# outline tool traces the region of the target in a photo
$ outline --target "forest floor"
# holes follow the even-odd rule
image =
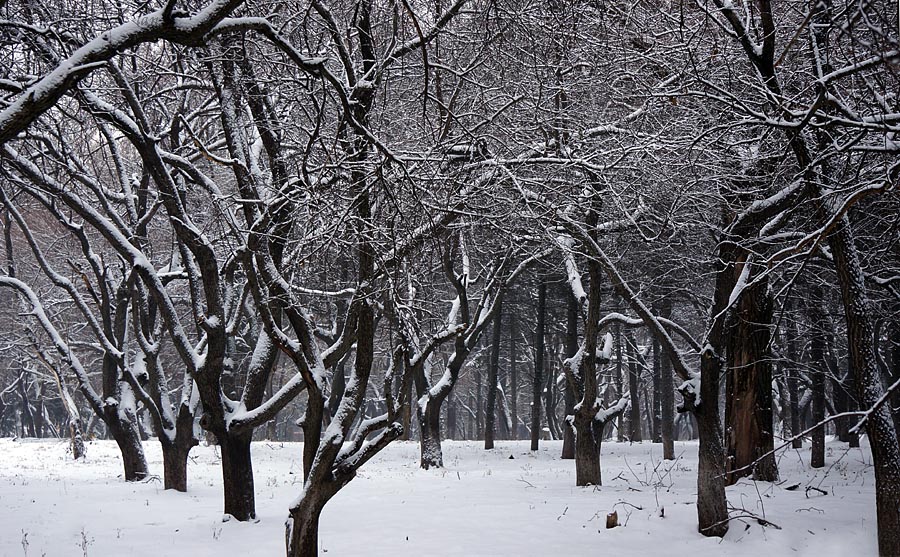
[[[413,442],[394,443],[372,461],[324,508],[320,539],[322,552],[338,556],[529,556],[648,555],[811,556],[876,555],[873,469],[868,448],[849,450],[844,443],[828,442],[825,469],[810,470],[808,449],[784,452],[779,458],[781,482],[775,484],[743,480],[727,490],[735,518],[725,539],[705,538],[697,534],[695,508],[697,443],[676,443],[676,461],[661,461],[661,444],[603,443],[603,487],[575,488],[574,462],[559,460],[560,442],[544,442],[537,454],[529,452],[527,442],[499,442],[496,450],[483,451],[479,442],[444,442],[444,470],[423,471],[417,465],[418,445]],[[164,492],[158,478],[134,484],[122,481],[120,460],[114,442],[90,442],[86,461],[73,462],[65,441],[0,439],[0,556],[283,556],[286,509],[299,492],[301,479],[299,444],[263,442],[253,445],[258,523],[222,522],[220,461],[215,447],[195,447],[189,467],[189,493]],[[157,442],[145,443],[152,473],[162,475],[161,456]],[[606,514],[616,509],[622,527],[606,530]],[[749,515],[763,517],[775,526],[764,526]]]

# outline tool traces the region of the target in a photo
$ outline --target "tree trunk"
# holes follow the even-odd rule
[[[675,433],[674,422],[675,412],[674,393],[675,389],[672,365],[668,355],[662,353],[660,360],[660,396],[661,418],[660,422],[661,432],[661,439],[663,447],[663,459],[668,460],[675,460],[674,443]],[[672,299],[666,296],[660,304],[660,316],[669,319],[672,313]],[[718,376],[715,383],[718,384]],[[718,393],[716,399],[718,400]]]
[[[616,323],[614,329],[616,359],[615,374],[614,378],[615,392],[613,400],[618,400],[623,394],[623,337],[620,324]],[[625,439],[624,413],[620,413],[616,418],[616,427],[617,441],[622,443]]]
[[[194,416],[188,403],[184,403],[179,406],[179,412],[176,418],[175,440],[161,442],[163,456],[164,476],[164,488],[182,492],[187,492],[187,459],[192,448],[197,445],[197,440],[194,434]]]
[[[240,521],[254,520],[256,518],[254,484],[251,455],[251,436],[222,435],[217,436],[221,452],[224,494],[224,513],[231,516]]]
[[[169,489],[181,492],[187,492],[187,462],[189,451],[185,451],[175,443],[170,442],[162,444],[162,448],[164,475],[164,489]]]
[[[71,439],[71,447],[73,455],[73,459],[76,460],[84,457],[86,453],[85,448],[82,427],[80,418],[70,419],[69,427]]]
[[[531,450],[536,452],[539,448],[541,413],[541,393],[544,380],[543,376],[545,323],[546,303],[546,283],[542,281],[538,287],[537,320],[535,335],[535,353],[533,387],[533,399],[531,421]]]
[[[514,316],[509,320],[510,330],[509,358],[510,400],[510,411],[512,427],[510,433],[511,440],[517,440],[519,427],[518,414],[518,406],[517,402],[518,394],[517,355],[516,328],[516,321]]]
[[[420,406],[418,411],[420,430],[420,465],[423,469],[438,468],[443,467],[441,442],[440,435],[440,406],[430,399],[423,413]]]
[[[743,290],[733,311],[733,320],[728,337],[728,365],[726,377],[726,450],[727,486],[736,483],[740,478],[751,475],[758,481],[778,481],[778,472],[774,454],[768,454],[774,449],[772,405],[772,374],[769,350],[773,312],[772,301],[767,292],[769,281],[763,280],[755,285]],[[734,272],[739,274],[747,263],[734,266]]]
[[[796,329],[791,325],[786,333],[787,339],[786,338],[788,359],[786,370],[787,375],[786,380],[789,399],[791,432],[792,437],[798,436],[802,430],[801,425],[801,414],[799,404],[799,384],[800,378],[797,370],[798,362],[798,357],[796,347]],[[803,440],[798,437],[792,440],[792,448],[798,449],[802,448]],[[790,305],[786,309],[790,310]]]
[[[808,309],[811,327],[810,357],[812,366],[810,373],[812,384],[812,421],[814,425],[823,423],[825,417],[825,378],[827,366],[825,359],[825,345],[823,336],[826,328],[825,319],[822,306],[825,302],[822,288],[818,285],[811,287],[810,302]],[[816,468],[824,467],[825,438],[825,429],[823,425],[812,432],[812,442],[810,463],[811,467]]]
[[[498,379],[499,361],[502,333],[502,299],[496,303],[499,306],[494,317],[492,343],[491,352],[488,369],[486,391],[487,396],[485,414],[484,443],[485,450],[494,449],[494,443],[497,389]]]
[[[871,317],[871,306],[865,289],[865,277],[861,269],[849,222],[845,215],[829,239],[842,296],[847,327],[850,362],[856,377],[857,399],[862,409],[872,408],[885,392],[877,367],[874,349],[874,329]],[[869,417],[866,423],[875,469],[879,551],[881,555],[900,555],[900,485],[900,449],[889,406],[882,406]]]
[[[629,363],[629,390],[631,399],[630,416],[630,442],[642,442],[641,405],[641,401],[639,385],[640,373],[637,358],[637,347],[635,335],[630,330],[626,337]]]
[[[28,395],[27,382],[25,372],[21,371],[19,375],[18,388],[20,396],[20,403],[21,409],[20,418],[23,437],[37,437],[35,429],[35,421]]]
[[[325,503],[316,501],[312,497],[304,496],[299,505],[291,511],[287,522],[288,530],[286,538],[287,546],[287,557],[318,557],[318,546],[319,520]]]
[[[594,419],[586,412],[576,412],[573,421],[575,432],[575,450],[576,486],[601,485],[601,476],[599,443],[594,433]],[[602,427],[598,429],[602,432]]]
[[[565,357],[570,358],[576,354],[578,349],[578,303],[570,289],[567,288],[566,298],[567,304],[566,332],[565,341]],[[564,400],[566,421],[563,425],[563,443],[561,459],[575,459],[575,437],[573,427],[568,423],[569,416],[574,415],[575,395],[571,386],[567,380],[564,386]]]
[[[149,472],[136,422],[136,417],[132,411],[121,411],[125,414],[124,418],[120,413],[119,404],[108,404],[104,409],[105,413],[104,420],[109,433],[117,443],[122,457],[126,481],[139,481],[149,477]]]
[[[653,342],[653,383],[652,418],[651,422],[653,443],[662,443],[661,410],[662,406],[661,399],[661,351],[658,339],[654,335]],[[654,313],[659,314],[659,310],[656,306]]]
[[[728,515],[725,492],[725,479],[724,448],[722,442],[722,432],[719,417],[719,377],[722,370],[722,361],[711,351],[705,351],[701,358],[701,406],[695,411],[700,439],[699,448],[697,509],[699,530],[705,536],[724,536],[728,529]]]

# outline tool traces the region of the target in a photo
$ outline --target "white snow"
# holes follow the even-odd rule
[[[498,442],[494,451],[484,451],[478,442],[444,442],[444,469],[425,471],[418,467],[418,443],[397,441],[361,469],[358,476],[324,508],[320,538],[323,553],[340,556],[424,556],[676,555],[709,556],[808,555],[818,557],[877,554],[873,477],[869,448],[851,449],[839,442],[828,442],[825,468],[814,472],[808,466],[808,448],[784,453],[779,459],[781,485],[743,480],[727,490],[730,503],[767,519],[783,529],[764,528],[752,519],[735,519],[725,539],[701,537],[696,531],[695,486],[697,469],[696,442],[676,443],[676,462],[661,461],[661,445],[604,442],[602,452],[604,486],[596,489],[574,487],[574,462],[559,460],[560,442],[542,442],[541,452],[532,455],[526,442]],[[292,443],[255,443],[253,447],[258,523],[222,522],[221,478],[216,447],[196,447],[189,463],[189,493],[164,492],[158,478],[144,483],[124,483],[114,442],[92,441],[86,461],[72,462],[65,440],[0,440],[0,556],[22,556],[25,539],[28,555],[150,556],[283,555],[286,509],[302,490],[301,445]],[[163,473],[158,442],[144,443],[152,473]],[[605,516],[615,509],[624,527],[606,530]],[[828,495],[804,491],[807,484],[825,490]],[[795,491],[784,488],[800,483]]]

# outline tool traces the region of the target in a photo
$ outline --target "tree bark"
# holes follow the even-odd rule
[[[502,300],[498,302],[499,307],[494,317],[492,343],[491,352],[488,369],[486,391],[487,396],[485,414],[484,443],[485,450],[494,449],[494,443],[497,389],[500,351],[502,336]]]
[[[254,483],[251,454],[251,435],[222,435],[217,437],[221,451],[224,494],[224,513],[231,516],[240,521],[252,520],[256,518]]]
[[[790,325],[786,332],[786,338],[788,361],[786,367],[786,379],[789,401],[791,434],[792,438],[798,436],[802,430],[801,423],[801,414],[799,404],[799,386],[800,378],[797,370],[798,362],[798,356],[796,346],[797,342],[796,337],[796,328]],[[802,448],[803,442],[801,438],[797,437],[792,440],[792,448],[798,449]],[[791,306],[790,305],[785,309],[789,311]]]
[[[640,375],[637,357],[637,347],[635,335],[630,330],[626,336],[629,365],[629,390],[631,399],[630,414],[630,442],[642,442],[641,403],[639,384]]]
[[[600,452],[598,440],[594,433],[594,419],[588,412],[576,412],[573,420],[575,433],[576,486],[601,485],[602,480],[600,464]],[[602,433],[602,425],[598,430]]]
[[[138,481],[149,477],[149,471],[138,429],[135,412],[132,408],[121,408],[118,402],[112,402],[111,398],[103,409],[104,413],[103,420],[109,433],[117,443],[121,453],[126,481]],[[124,384],[120,384],[119,388],[125,389],[131,388]]]
[[[856,376],[857,398],[862,409],[872,408],[885,392],[877,366],[874,350],[874,330],[871,314],[871,306],[865,289],[865,277],[862,271],[848,220],[845,215],[829,239],[842,296],[847,327],[850,361]],[[866,425],[875,468],[879,553],[883,555],[900,555],[900,489],[900,449],[889,406],[883,405],[868,418]]]
[[[518,394],[517,354],[516,321],[514,315],[509,321],[510,328],[509,347],[509,351],[510,407],[510,411],[512,427],[510,433],[510,438],[517,441],[519,428],[518,413],[518,406],[517,402]]]
[[[724,536],[728,529],[728,515],[725,492],[725,475],[724,448],[722,444],[722,433],[719,416],[718,398],[719,394],[719,377],[723,368],[721,359],[711,351],[705,351],[701,356],[701,405],[694,412],[697,419],[700,441],[699,449],[697,510],[699,531],[706,536]]]
[[[531,420],[531,451],[539,450],[541,415],[541,397],[544,380],[543,376],[545,323],[546,303],[546,283],[542,281],[538,286],[537,319],[535,335],[535,350],[532,411]]]
[[[571,290],[568,288],[565,296],[567,304],[565,347],[565,357],[570,358],[575,355],[578,349],[578,303]],[[573,428],[568,421],[568,417],[574,415],[575,395],[570,384],[567,380],[564,386],[564,400],[566,421],[563,428],[563,443],[561,459],[575,459],[575,441]]]
[[[440,406],[429,402],[423,413],[420,406],[418,413],[420,429],[420,465],[423,469],[438,468],[443,467],[442,454],[440,435]]]
[[[675,460],[674,446],[675,430],[674,424],[675,412],[674,393],[675,389],[672,365],[668,355],[663,352],[660,356],[660,403],[661,417],[660,422],[663,456],[664,460]],[[672,312],[672,298],[666,297],[660,302],[660,317],[670,319]],[[715,381],[718,385],[718,376]]]
[[[825,418],[825,378],[827,366],[825,359],[825,345],[823,337],[825,333],[825,318],[823,312],[824,296],[821,286],[815,285],[810,288],[810,303],[808,309],[811,327],[810,357],[813,368],[810,372],[812,384],[812,425],[821,424]],[[812,433],[812,441],[810,466],[814,468],[824,467],[825,439],[825,427],[821,426],[816,428]]]
[[[651,422],[652,428],[652,437],[654,443],[662,443],[661,408],[662,410],[661,395],[661,354],[660,345],[658,340],[654,335],[653,342],[653,386],[652,409],[652,418]],[[659,307],[654,308],[656,314],[660,314]]]
[[[743,290],[733,311],[733,319],[728,336],[725,420],[726,424],[727,486],[736,483],[740,478],[751,475],[758,481],[778,481],[778,472],[774,453],[770,454],[774,448],[772,405],[772,374],[769,350],[773,312],[772,298],[767,293],[769,281],[763,280],[752,286]],[[735,266],[734,272],[740,274],[744,265],[751,264],[746,262]]]

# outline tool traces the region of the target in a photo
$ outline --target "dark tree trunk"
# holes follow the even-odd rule
[[[218,437],[222,458],[222,465],[224,496],[224,513],[240,521],[252,520],[256,518],[254,484],[251,454],[251,435],[223,435]]]
[[[740,478],[751,475],[758,481],[778,481],[778,472],[774,453],[770,454],[774,448],[772,404],[772,374],[769,350],[773,312],[772,300],[767,293],[769,281],[763,280],[752,286],[743,290],[733,311],[733,320],[728,337],[728,367],[726,377],[726,397],[725,420],[726,424],[727,486],[736,483]],[[734,273],[740,273],[744,266],[736,265]]]
[[[510,436],[512,440],[517,440],[519,427],[518,408],[517,400],[518,396],[517,354],[516,321],[514,314],[509,321],[510,328],[509,347],[509,373],[510,391],[509,395],[510,399],[510,412],[512,427],[511,426]]]
[[[194,416],[188,404],[182,404],[179,408],[179,412],[176,418],[176,432],[174,440],[162,442],[161,446],[163,455],[164,477],[164,489],[170,489],[182,492],[187,492],[187,462],[189,454],[192,448],[198,444],[193,432]]]
[[[825,302],[822,288],[818,285],[811,287],[810,303],[808,309],[811,327],[810,357],[813,368],[810,372],[812,384],[812,421],[814,425],[823,423],[825,417],[825,380],[827,365],[825,358],[825,346],[824,337],[826,325],[823,306]],[[824,467],[825,439],[825,427],[821,426],[816,428],[812,433],[812,443],[810,465],[814,468]]]
[[[420,464],[423,469],[438,468],[443,467],[440,433],[440,406],[429,401],[423,413],[420,408],[418,413],[419,417],[420,433]]]
[[[169,489],[182,492],[187,492],[187,461],[189,452],[182,449],[174,443],[163,443],[162,447],[164,474],[164,489]]]
[[[120,450],[122,457],[125,476],[125,481],[140,481],[150,476],[139,433],[135,422],[122,419],[118,414],[118,405],[107,405],[106,410],[105,423],[110,434],[116,442]]]
[[[578,347],[578,303],[570,289],[567,289],[566,297],[567,303],[567,311],[565,345],[565,358],[571,358],[577,353]],[[564,386],[564,400],[566,421],[563,425],[563,443],[561,459],[575,459],[575,440],[573,427],[568,422],[569,416],[574,415],[575,395],[571,386],[567,380]]]
[[[539,447],[541,416],[541,393],[544,380],[543,374],[544,358],[544,350],[546,299],[546,284],[542,281],[538,287],[537,320],[535,335],[535,351],[533,387],[533,399],[531,421],[531,451],[537,451]]]
[[[84,457],[86,453],[85,448],[82,426],[80,418],[70,419],[69,427],[71,439],[71,446],[73,454],[73,459],[77,460],[78,459]]]
[[[485,413],[484,446],[486,450],[494,448],[494,443],[496,408],[499,362],[502,334],[502,298],[498,303],[498,309],[494,317],[492,342],[491,351],[488,369],[486,391],[487,396]]]
[[[483,393],[483,374],[480,366],[476,364],[474,372],[475,390],[475,427],[476,439],[483,440],[484,432],[484,421],[483,402],[484,398]]]
[[[288,542],[287,553],[288,557],[318,557],[318,545],[319,521],[322,509],[312,508],[308,506],[301,510],[299,510],[291,514],[292,526],[291,530],[292,535]]]
[[[558,440],[562,436],[555,411],[557,399],[557,390],[555,377],[553,373],[545,373],[544,399],[544,406],[545,416],[551,440]],[[547,369],[547,362],[544,362],[544,368]]]
[[[35,436],[38,438],[44,438],[45,420],[45,404],[44,406],[45,387],[44,383],[40,383],[38,394],[35,404],[36,406],[33,420],[34,422]]]
[[[601,480],[599,435],[595,436],[594,419],[585,412],[576,412],[573,421],[575,433],[576,486],[601,485]],[[602,426],[596,429],[602,434]]]
[[[623,337],[620,324],[616,323],[614,329],[616,359],[615,374],[614,379],[615,391],[613,399],[618,400],[623,394]],[[625,439],[624,414],[619,414],[616,418],[616,425],[617,441],[622,443]]]
[[[37,437],[35,429],[35,421],[28,395],[27,381],[24,370],[19,375],[18,388],[20,396],[20,403],[21,409],[20,418],[23,437]]]
[[[653,377],[652,424],[652,435],[654,443],[662,443],[661,408],[662,410],[661,393],[661,353],[659,342],[654,335],[653,344]],[[654,309],[656,314],[660,313],[658,307]]]
[[[799,403],[799,390],[800,378],[797,370],[798,364],[798,356],[796,346],[796,330],[792,325],[787,329],[786,338],[788,361],[786,365],[786,380],[789,400],[791,436],[795,437],[792,442],[792,448],[798,449],[802,447],[803,442],[801,438],[797,437],[802,430],[801,423],[801,415]]]
[[[635,337],[633,333],[629,332],[627,336],[627,345],[629,365],[629,390],[631,399],[630,416],[630,442],[642,442],[641,405],[641,401],[639,385],[640,373],[637,358],[637,346]]]
[[[848,220],[845,216],[829,239],[842,296],[847,327],[850,364],[855,374],[857,399],[861,408],[872,408],[885,392],[876,364],[871,306],[865,289],[865,277],[862,271]],[[880,555],[900,555],[900,485],[900,448],[890,409],[883,405],[870,416],[866,423],[875,469],[879,551]]]
[[[458,406],[455,393],[452,391],[448,394],[446,403],[447,405],[447,439],[459,439],[464,437],[460,436],[459,433],[457,420],[458,420],[457,410]]]
[[[675,408],[674,395],[675,389],[672,365],[669,356],[663,352],[660,359],[660,401],[661,417],[660,424],[663,449],[663,459],[668,460],[675,460],[674,446],[675,430],[674,426]],[[672,299],[666,296],[660,304],[660,316],[669,319],[672,313]],[[718,385],[718,376],[715,381]]]
[[[725,492],[725,477],[724,448],[722,442],[722,433],[719,416],[719,377],[723,367],[720,359],[712,351],[705,351],[701,358],[701,405],[695,413],[697,420],[700,442],[699,449],[697,506],[699,531],[706,536],[724,536],[728,529],[728,515]]]
[[[403,427],[403,432],[398,440],[407,441],[411,440],[412,418],[412,408],[413,404],[405,404],[401,410],[401,420]],[[409,401],[414,401],[416,399],[412,396],[414,385],[409,386],[410,391],[407,395]],[[452,436],[453,427],[449,422],[448,424],[448,436]],[[450,406],[448,406],[448,422],[450,412],[449,410]],[[448,405],[450,405],[451,404],[448,400]]]

